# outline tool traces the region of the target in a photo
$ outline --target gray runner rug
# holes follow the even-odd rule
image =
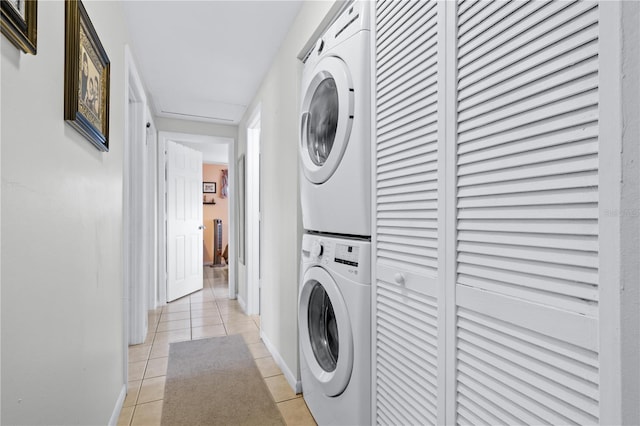
[[[284,425],[284,421],[265,383],[245,342],[240,334],[199,340],[171,343],[170,347],[161,422],[162,426],[231,425]]]

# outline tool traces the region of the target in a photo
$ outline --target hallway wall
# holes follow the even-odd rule
[[[239,155],[246,153],[247,141],[246,126],[257,105],[261,104],[261,146],[262,224],[262,253],[261,330],[264,336],[281,357],[289,374],[288,380],[299,380],[297,312],[297,291],[299,276],[299,257],[302,229],[298,190],[298,127],[299,83],[303,64],[296,57],[334,3],[313,1],[304,3],[260,88],[239,125]],[[239,298],[247,301],[246,267],[239,263]]]
[[[117,2],[84,2],[88,13],[111,61],[110,153],[101,153],[79,133],[64,122],[65,2],[40,1],[39,7],[37,56],[22,54],[3,37],[1,41],[2,141],[1,175],[2,269],[1,331],[2,339],[1,392],[2,424],[51,424],[80,425],[108,423],[124,388],[123,273],[123,239],[124,48],[128,38],[121,4]]]

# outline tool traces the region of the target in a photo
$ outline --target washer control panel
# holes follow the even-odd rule
[[[370,242],[365,240],[341,238],[337,237],[311,234],[307,234],[303,236],[302,247],[302,259],[304,263],[310,263],[322,266],[330,271],[336,272],[358,282],[370,284],[371,270],[370,272],[371,261],[370,257],[371,253]]]
[[[359,247],[351,245],[341,244],[336,244],[336,249],[334,261],[341,264],[358,267],[359,262]]]
[[[317,259],[321,257],[322,256],[324,251],[324,247],[321,241],[317,240],[314,240],[312,244],[310,251],[310,254],[313,259]]]

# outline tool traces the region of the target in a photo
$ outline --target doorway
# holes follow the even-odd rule
[[[260,106],[258,106],[251,118],[247,127],[247,226],[247,243],[246,247],[247,257],[247,315],[260,315],[260,294],[261,262],[260,258],[261,244],[261,202],[260,179],[260,137],[261,129]]]
[[[194,134],[160,131],[159,136],[158,159],[158,234],[158,249],[159,253],[158,264],[158,285],[159,305],[167,303],[167,291],[166,287],[167,279],[167,204],[166,165],[168,160],[167,155],[167,142],[175,142],[179,144],[202,152],[206,154],[212,146],[225,145],[228,158],[235,158],[235,143],[234,139],[223,137],[218,137]],[[235,219],[235,206],[233,201],[234,187],[235,182],[233,178],[235,171],[233,160],[228,162],[229,169],[228,194],[229,194],[228,211],[229,222],[228,227],[228,239],[229,243],[228,256],[229,260],[228,267],[228,298],[234,300],[237,296],[235,246],[234,242],[236,237],[237,225]],[[202,267],[202,254],[197,259],[198,264]],[[219,191],[216,186],[216,193]]]
[[[229,205],[228,174],[229,166],[228,155],[212,155],[207,158],[206,153],[203,157],[202,171],[203,175],[203,199],[202,203],[204,231],[204,242],[203,265],[215,268],[227,267],[228,263],[229,227]]]

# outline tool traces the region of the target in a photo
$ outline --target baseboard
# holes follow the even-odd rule
[[[286,364],[276,348],[270,341],[262,330],[260,332],[260,337],[276,363],[280,368],[284,375],[288,383],[297,395],[302,392],[302,387],[301,380],[298,380],[296,377]]]
[[[120,414],[126,397],[127,389],[127,384],[125,383],[122,387],[121,391],[117,400],[113,411],[108,423],[109,426],[113,426],[117,425]]]
[[[238,294],[237,296],[237,300],[243,312],[243,313],[247,314],[247,308],[246,303],[242,297]]]

